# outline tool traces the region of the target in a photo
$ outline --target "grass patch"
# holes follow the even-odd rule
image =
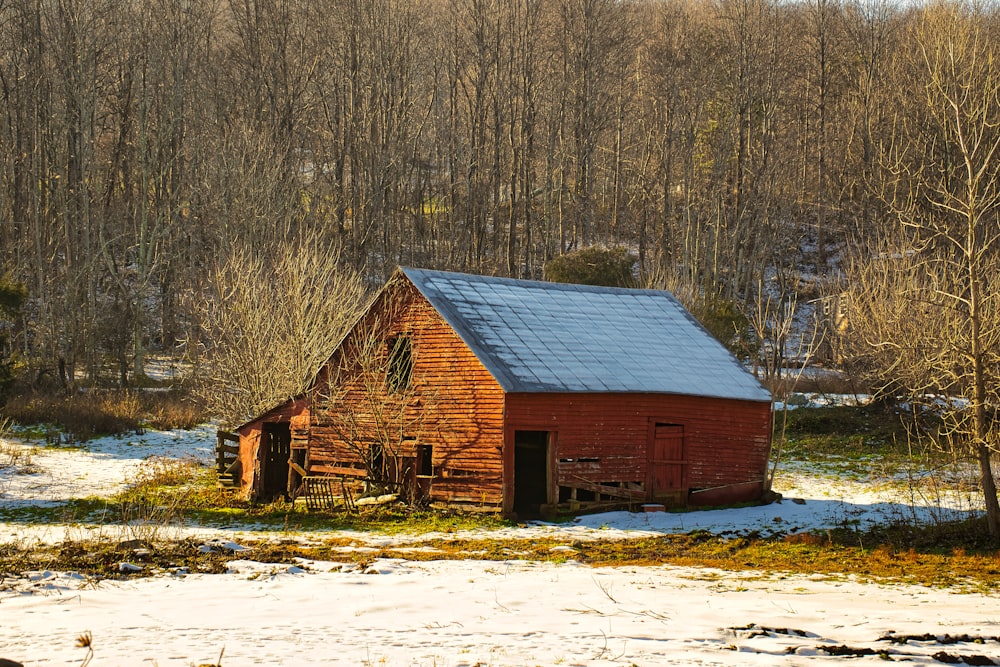
[[[347,531],[385,535],[424,535],[430,533],[450,534],[466,530],[487,530],[510,526],[511,523],[495,515],[429,512],[411,509],[402,505],[374,508],[361,508],[356,512],[308,512],[301,508],[282,503],[263,505],[234,502],[227,507],[215,507],[193,508],[184,512],[185,517],[196,524],[209,527],[301,533],[316,531],[318,536],[330,531]]]
[[[11,468],[16,468],[20,474],[25,474],[34,471],[30,450],[20,445],[4,440],[5,436],[9,435],[11,423],[9,419],[0,418],[0,470]]]
[[[205,550],[200,540],[138,540],[149,549],[141,558],[142,572],[119,572],[119,562],[136,562],[136,541],[80,540],[23,549],[23,545],[0,544],[0,572],[17,572],[44,568],[76,571],[96,577],[121,578],[154,574],[182,566],[192,572],[223,573],[229,560],[242,557],[264,563],[292,563],[299,558],[366,565],[377,558],[400,558],[412,560],[515,560],[562,562],[570,559],[592,566],[653,566],[668,565],[716,569],[740,574],[743,579],[782,577],[793,575],[825,575],[834,580],[850,576],[865,582],[895,583],[954,588],[966,591],[995,592],[1000,589],[1000,558],[995,550],[969,551],[961,548],[939,549],[932,552],[886,546],[870,548],[838,542],[836,535],[814,536],[816,540],[784,539],[723,538],[700,533],[628,540],[570,542],[556,538],[534,539],[439,539],[419,541],[420,551],[413,544],[361,549],[366,544],[347,536],[301,542],[294,539],[242,541],[250,550],[237,554]],[[704,576],[715,577],[710,570]]]
[[[123,514],[149,514],[151,508],[171,507],[172,517],[191,520],[201,525],[226,526],[249,523],[261,528],[298,531],[311,529],[373,531],[385,534],[442,532],[447,533],[468,529],[495,528],[512,524],[496,516],[420,510],[400,504],[366,507],[356,512],[308,512],[301,506],[279,501],[271,503],[257,503],[244,500],[230,490],[218,487],[216,470],[188,460],[159,459],[151,462],[126,490],[111,498],[111,505],[123,508]]]
[[[788,410],[783,456],[786,460],[823,464],[829,466],[832,472],[841,474],[868,473],[875,464],[881,468],[891,467],[905,470],[917,465],[926,465],[935,462],[941,456],[922,448],[913,449],[902,415],[881,405],[836,406]],[[775,424],[781,425],[780,414]]]
[[[991,537],[984,517],[962,521],[940,522],[928,525],[917,525],[905,522],[897,522],[873,527],[863,533],[843,528],[830,531],[830,539],[840,544],[863,547],[867,545],[875,545],[897,551],[908,551],[915,550],[924,553],[943,555],[957,552],[994,555],[1000,560],[1000,552],[997,548],[997,542]]]
[[[415,560],[474,558],[484,560],[530,560],[560,562],[570,559],[593,566],[652,566],[667,565],[721,569],[730,572],[753,572],[754,576],[825,575],[834,578],[853,576],[863,581],[892,582],[987,591],[1000,590],[1000,557],[995,549],[972,551],[957,547],[949,549],[938,548],[931,552],[905,547],[880,546],[873,549],[838,541],[836,536],[818,536],[813,542],[790,539],[723,538],[702,533],[641,539],[567,542],[559,539],[523,540],[456,540],[421,542],[421,546],[433,547],[433,551],[413,551],[407,548],[382,548],[378,552],[353,556],[357,558],[404,558]],[[334,546],[318,547],[311,557],[326,560],[341,560],[346,556]]]
[[[230,490],[218,486],[216,469],[188,459],[151,458],[124,490],[108,498],[91,497],[45,506],[0,506],[0,520],[17,523],[99,524],[151,535],[167,531],[172,526],[187,523],[208,527],[292,532],[344,530],[392,535],[397,534],[452,533],[462,530],[492,529],[513,525],[496,515],[433,511],[410,508],[402,504],[363,507],[357,512],[309,512],[302,506],[279,501],[271,503],[257,503],[244,500]]]
[[[69,528],[86,524],[100,526],[114,526],[120,522],[120,509],[117,504],[105,498],[89,497],[39,505],[8,505],[0,506],[0,522],[55,526],[65,526]]]
[[[785,436],[789,445],[799,452],[829,455],[854,455],[894,453],[906,454],[907,433],[899,413],[879,406],[837,406],[795,409],[788,412]]]
[[[35,425],[51,425],[76,440],[83,441],[96,437],[142,431],[147,428],[166,430],[178,428],[189,429],[205,421],[207,416],[202,406],[180,391],[91,390],[86,392],[69,395],[38,393],[13,397],[2,407],[4,415],[23,427]],[[43,427],[41,431],[42,438],[48,429]]]
[[[485,530],[508,527],[514,524],[496,515],[418,510],[399,504],[360,508],[355,512],[310,512],[301,507],[282,502],[259,504],[241,501],[230,496],[225,505],[213,504],[189,508],[184,512],[185,516],[200,525],[224,527],[250,526],[254,529],[296,532],[313,530],[328,531],[334,530],[393,535],[417,535],[431,533],[452,533],[465,530]]]

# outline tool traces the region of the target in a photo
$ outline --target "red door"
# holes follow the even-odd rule
[[[686,489],[684,450],[684,435],[683,426],[679,425],[657,423],[654,428],[653,441],[650,454],[651,484],[652,497],[661,497],[667,495],[674,495]]]

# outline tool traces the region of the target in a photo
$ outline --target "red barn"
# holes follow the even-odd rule
[[[240,428],[241,484],[258,498],[299,491],[303,478],[331,477],[341,486],[353,481],[373,493],[383,489],[406,493],[422,501],[527,514],[555,510],[573,511],[635,503],[722,504],[757,500],[762,496],[770,447],[771,409],[770,393],[667,292],[548,283],[403,268],[393,275],[314,379],[308,394],[278,407]]]

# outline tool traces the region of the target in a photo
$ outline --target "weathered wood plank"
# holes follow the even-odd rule
[[[359,339],[368,326],[379,326],[382,339],[404,336],[410,338],[413,361],[411,380],[412,393],[404,407],[393,402],[395,397],[385,391],[376,401],[402,408],[402,416],[394,423],[408,425],[410,432],[394,454],[414,460],[419,446],[431,446],[433,467],[440,475],[430,482],[428,492],[430,501],[451,497],[449,483],[469,489],[467,495],[498,503],[502,500],[502,459],[504,394],[497,383],[465,344],[421,294],[404,281],[393,290],[385,291],[352,335]],[[321,466],[344,467],[351,462],[361,462],[364,452],[344,441],[338,427],[338,413],[329,413],[322,409],[313,411],[309,446],[313,471],[322,470]],[[348,389],[340,405],[333,408],[353,418],[354,442],[373,442],[380,427],[371,407],[369,388],[358,378],[349,374],[341,377],[342,387]],[[476,471],[478,482],[448,478],[451,468]],[[351,341],[349,336],[341,350],[349,349]],[[336,353],[331,364],[340,363]]]
[[[640,500],[646,498],[646,491],[643,489],[631,489],[623,487],[616,487],[595,483],[575,475],[570,483],[573,487],[583,489],[604,495],[631,500]]]
[[[363,468],[346,467],[338,466],[333,466],[322,464],[313,464],[309,470],[310,475],[316,475],[317,473],[322,475],[341,476],[363,478],[367,477],[367,470]]]

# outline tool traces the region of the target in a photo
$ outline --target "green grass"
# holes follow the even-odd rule
[[[892,410],[879,406],[833,406],[814,408],[801,408],[788,411],[786,436],[790,442],[794,442],[804,448],[828,454],[851,454],[861,452],[883,451],[894,448],[900,440],[905,441],[906,433],[900,414]]]
[[[514,525],[496,515],[453,512],[448,513],[416,510],[400,505],[363,508],[356,512],[310,512],[301,507],[282,503],[264,504],[234,503],[227,507],[186,508],[184,515],[202,525],[217,526],[249,525],[256,529],[293,531],[327,530],[371,532],[387,535],[416,535],[434,532],[449,533],[465,530],[492,529]]]
[[[843,406],[799,409],[788,411],[783,455],[789,460],[832,463],[837,469],[851,460],[862,463],[876,461],[883,465],[900,465],[931,461],[935,456],[924,446],[915,447],[904,422],[906,416],[883,406],[871,405],[858,407]],[[777,438],[780,434],[782,413],[777,413],[775,421]]]
[[[75,526],[90,525],[114,527],[121,525],[123,519],[122,507],[112,500],[98,497],[86,497],[47,505],[7,506],[0,506],[0,521],[32,525],[55,525]]]

